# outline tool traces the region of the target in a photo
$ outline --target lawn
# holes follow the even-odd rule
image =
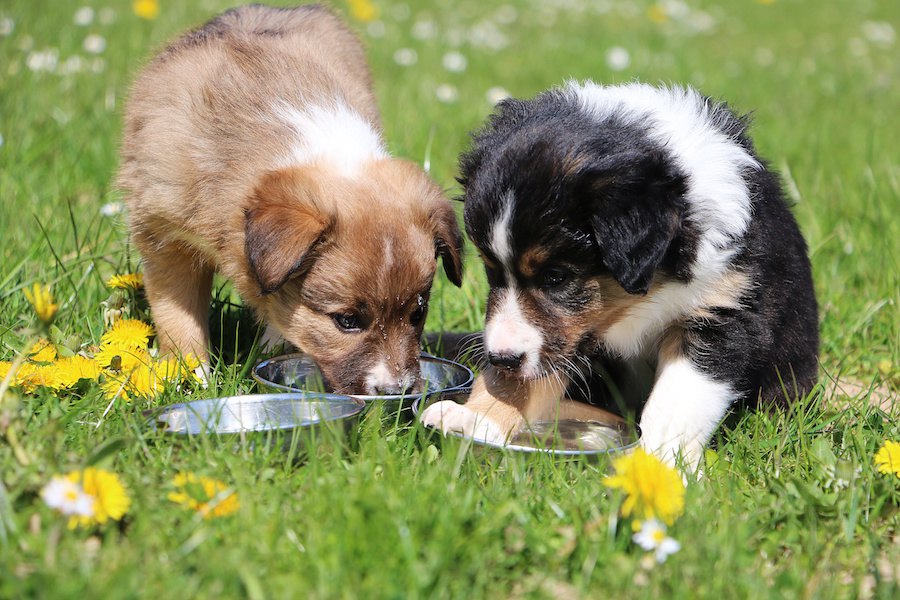
[[[706,457],[703,478],[687,486],[684,514],[668,529],[682,549],[658,565],[631,541],[631,524],[618,516],[623,498],[603,485],[609,464],[482,453],[456,440],[440,441],[413,425],[369,414],[347,440],[325,436],[295,453],[232,441],[174,439],[148,428],[142,411],[154,406],[255,390],[247,371],[256,359],[254,321],[222,280],[210,315],[219,359],[210,389],[169,386],[152,399],[110,400],[99,384],[83,382],[69,391],[19,386],[0,390],[0,597],[357,597],[626,598],[899,597],[900,584],[900,477],[877,472],[873,456],[886,440],[900,440],[900,166],[899,3],[873,0],[730,0],[508,0],[374,0],[378,15],[350,14],[365,2],[334,2],[366,42],[391,151],[423,163],[452,196],[458,193],[455,160],[499,96],[530,96],[568,79],[689,83],[753,116],[752,133],[761,152],[781,174],[810,249],[820,307],[822,388],[784,412],[735,415]],[[5,0],[0,15],[0,361],[12,361],[33,344],[41,326],[23,292],[37,283],[50,285],[60,309],[49,335],[61,356],[97,346],[111,310],[130,308],[132,317],[146,317],[130,296],[105,285],[112,275],[140,271],[140,259],[129,245],[114,180],[123,103],[133,74],[159,44],[230,5],[220,0],[161,1],[157,18],[138,18],[128,1]],[[106,468],[122,479],[132,503],[122,521],[74,529],[39,496],[52,477],[89,466]],[[462,291],[438,280],[427,329],[471,331],[482,326],[487,285],[471,247]],[[233,514],[207,519],[168,498],[181,471],[218,479],[235,492],[240,505]]]

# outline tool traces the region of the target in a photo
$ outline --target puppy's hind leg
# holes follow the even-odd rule
[[[209,328],[208,315],[214,269],[198,259],[196,254],[174,245],[143,253],[145,287],[157,333],[157,337],[161,352],[184,356],[191,353],[198,358],[205,367],[208,362]]]

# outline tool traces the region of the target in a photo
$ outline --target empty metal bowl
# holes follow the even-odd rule
[[[506,443],[498,443],[472,438],[453,432],[446,435],[463,439],[470,439],[474,445],[520,453],[542,453],[558,457],[593,457],[621,452],[636,447],[639,441],[639,432],[621,417],[596,407],[590,420],[563,419],[531,422],[528,428],[511,437]],[[431,397],[414,403],[411,408],[416,419],[424,409],[435,401]],[[452,400],[463,403],[467,396],[457,394]]]
[[[439,399],[445,394],[470,391],[474,377],[472,371],[463,365],[452,361],[423,354],[420,359],[422,391],[388,395],[362,395],[354,394],[350,396],[369,403],[379,401],[396,408],[406,407],[423,397]],[[308,356],[303,354],[290,354],[261,361],[253,370],[253,376],[263,387],[276,391],[306,391],[319,392],[326,391],[322,374],[315,362]]]
[[[234,434],[250,432],[266,432],[311,429],[326,423],[350,423],[366,408],[363,401],[350,397],[330,394],[283,393],[279,394],[260,394],[224,397],[177,404],[165,407],[154,417],[157,424],[164,432],[187,435],[208,434]]]

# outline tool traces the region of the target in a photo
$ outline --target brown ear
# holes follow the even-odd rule
[[[435,239],[436,256],[441,258],[444,270],[449,280],[458,287],[462,284],[462,261],[463,239],[453,207],[448,201],[444,200],[437,204],[431,215],[431,221]]]
[[[245,212],[245,250],[251,269],[259,284],[263,294],[271,293],[279,289],[293,275],[308,267],[311,252],[324,238],[332,220],[315,203],[314,194],[309,181],[294,171],[276,171],[263,177],[255,189]]]

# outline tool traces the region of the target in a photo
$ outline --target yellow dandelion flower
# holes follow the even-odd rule
[[[107,286],[114,289],[138,289],[143,287],[143,274],[137,273],[128,273],[130,274],[115,275],[109,279],[106,283]]]
[[[99,377],[102,371],[100,365],[94,360],[77,354],[76,356],[61,358],[55,364],[57,379],[61,387],[72,387],[82,379],[95,380]]]
[[[875,464],[879,472],[888,475],[893,474],[900,478],[900,442],[886,440],[882,446],[875,455]]]
[[[157,375],[155,367],[152,363],[137,366],[118,375],[110,375],[101,386],[108,399],[112,399],[117,394],[124,399],[128,400],[145,399],[151,399],[164,390],[165,386],[165,381]]]
[[[132,8],[135,15],[143,19],[150,20],[156,19],[158,17],[160,9],[158,0],[134,0],[132,3]]]
[[[70,517],[69,524],[70,529],[80,526],[85,527],[96,524],[102,524],[109,520],[120,520],[129,509],[131,501],[126,489],[119,478],[115,473],[106,470],[89,467],[83,470],[70,473],[66,476],[68,480],[81,486],[84,493],[93,498],[93,514],[89,516],[77,515]]]
[[[15,375],[14,385],[20,387],[26,392],[32,392],[40,387],[55,389],[62,387],[60,382],[55,364],[44,365],[26,362],[20,366]]]
[[[57,352],[55,347],[48,339],[41,339],[34,344],[27,353],[30,360],[37,362],[51,362],[57,358]]]
[[[603,482],[607,487],[624,490],[626,497],[622,507],[622,515],[627,517],[633,514],[639,519],[658,519],[670,525],[683,513],[685,489],[683,481],[675,469],[665,464],[656,457],[639,448],[632,453],[613,460],[614,475],[606,477]]]
[[[669,20],[668,14],[663,6],[659,4],[653,4],[647,10],[648,19],[657,24],[663,24]]]
[[[24,295],[34,309],[37,316],[45,325],[49,325],[53,320],[58,310],[58,305],[54,303],[54,300],[49,286],[45,286],[35,283],[31,289],[24,289]]]
[[[378,17],[378,9],[371,0],[348,0],[351,15],[353,18],[363,22],[370,22],[374,20]]]
[[[148,351],[146,348],[132,348],[115,344],[104,344],[94,355],[94,359],[101,367],[108,368],[112,367],[117,370],[128,371],[136,367],[149,364],[152,360]]]
[[[197,512],[205,519],[230,515],[237,511],[240,506],[237,494],[221,481],[205,476],[198,476],[193,473],[177,473],[172,482],[177,491],[168,494],[168,499],[174,502]]]
[[[0,361],[0,381],[6,378],[12,366],[12,363],[8,361]]]
[[[175,380],[197,378],[195,371],[200,365],[200,361],[191,353],[183,357],[177,357],[169,356],[157,363],[157,371],[160,377],[166,380]]]
[[[128,348],[143,348],[147,346],[150,337],[154,335],[154,331],[152,326],[138,320],[132,319],[123,319],[115,322],[112,327],[101,336],[101,344],[108,344]]]

